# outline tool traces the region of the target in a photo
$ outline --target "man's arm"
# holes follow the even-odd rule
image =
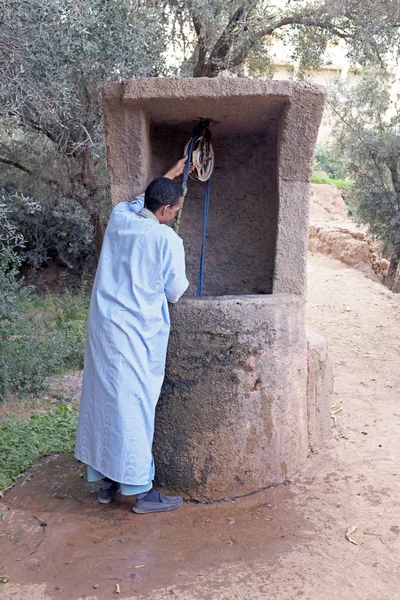
[[[164,176],[165,177],[170,179],[174,179],[184,173],[185,164],[187,160],[187,155],[174,164]],[[133,200],[129,203],[129,207],[133,212],[138,213],[144,206],[144,192],[139,195]],[[191,166],[190,171],[194,170]]]
[[[174,165],[164,176],[165,177],[170,179],[174,179],[179,176],[183,174],[188,156],[186,155],[181,159],[177,161]],[[193,169],[192,164],[190,168],[190,169],[190,173]]]

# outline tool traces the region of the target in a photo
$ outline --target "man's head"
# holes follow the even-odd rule
[[[182,204],[182,188],[174,181],[165,177],[161,177],[152,181],[145,190],[145,207],[153,213],[155,214],[161,224],[168,224],[174,219]]]

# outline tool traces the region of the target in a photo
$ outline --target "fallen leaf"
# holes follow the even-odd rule
[[[345,537],[349,542],[355,544],[353,545],[358,545],[358,543],[349,536],[356,531],[359,527],[359,524],[355,524],[348,529],[345,534]]]
[[[4,576],[3,578],[2,576],[1,583],[3,583],[4,584],[8,582],[9,580],[10,579],[6,576]]]
[[[334,421],[334,425],[335,427],[337,422],[336,415],[337,413],[343,410],[343,406],[339,403],[336,403],[331,405],[331,417]]]

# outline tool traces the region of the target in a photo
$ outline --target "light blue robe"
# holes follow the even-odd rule
[[[188,287],[185,271],[185,259],[182,241],[171,228],[151,218],[145,218],[137,214],[143,206],[143,197],[131,203],[121,202],[113,210],[107,227],[93,289],[89,313],[82,393],[75,453],[76,458],[112,480],[125,484],[139,486],[147,485],[154,472],[152,453],[155,411],[164,377],[166,355],[170,326],[168,302],[176,302]]]

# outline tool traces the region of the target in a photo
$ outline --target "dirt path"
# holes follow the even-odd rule
[[[335,366],[335,400],[343,404],[332,439],[311,456],[306,466],[290,486],[282,486],[244,500],[207,506],[185,505],[179,513],[138,518],[118,503],[108,507],[99,507],[83,488],[79,467],[69,458],[52,460],[36,469],[32,480],[20,483],[6,496],[0,541],[0,575],[7,574],[11,582],[0,586],[0,598],[18,600],[129,598],[163,600],[172,596],[180,600],[323,600],[327,599],[398,600],[400,596],[400,299],[356,271],[321,256],[311,256],[309,262],[308,323],[328,339]],[[345,540],[345,531],[356,523],[360,527],[351,535],[357,545]],[[47,522],[46,533],[42,533],[39,521]],[[118,582],[121,594],[114,594]]]

